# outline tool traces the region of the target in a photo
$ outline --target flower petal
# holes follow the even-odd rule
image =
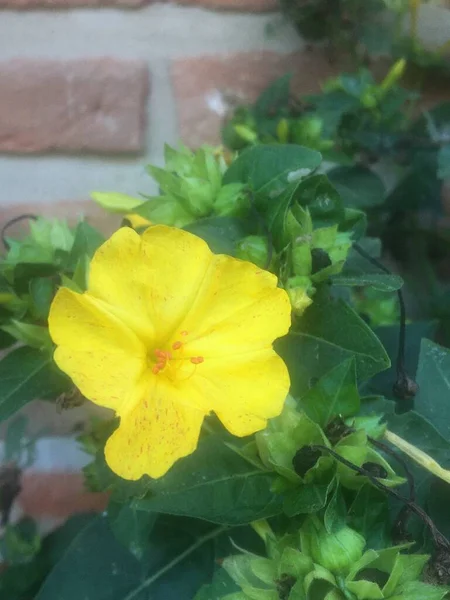
[[[289,390],[290,383],[288,370],[281,358],[271,349],[239,355],[229,360],[221,359],[207,359],[196,367],[195,375],[185,384],[187,393],[189,386],[195,389],[195,395],[191,393],[190,398],[202,398],[207,404],[204,409],[214,411],[227,429],[236,436],[243,437],[265,428],[268,419],[278,416],[281,412]]]
[[[291,321],[291,307],[287,292],[277,287],[277,277],[251,263],[235,259],[225,255],[214,256],[213,264],[192,308],[183,322],[182,329],[193,333],[185,338],[185,352],[192,356],[217,357],[257,350],[271,346],[275,339],[287,334]]]
[[[98,249],[91,263],[89,282],[89,292],[109,305],[114,314],[128,325],[148,344],[163,343],[177,327],[196,297],[200,286],[209,267],[213,255],[204,241],[189,233],[175,228],[160,225],[150,227],[140,236],[130,228],[121,228],[104,244]]]
[[[155,478],[163,476],[177,460],[192,453],[196,449],[203,419],[205,413],[183,405],[179,400],[180,391],[164,378],[154,377],[152,391],[144,402],[140,402],[133,411],[122,418],[119,427],[108,440],[105,449],[106,462],[114,472],[125,479],[136,480],[145,474]]]
[[[141,392],[146,370],[146,348],[131,330],[113,316],[107,313],[99,302],[86,293],[82,295],[62,287],[57,293],[52,304],[49,317],[49,328],[52,339],[58,345],[54,357],[59,368],[70,376],[83,395],[97,404],[121,412],[129,409]]]

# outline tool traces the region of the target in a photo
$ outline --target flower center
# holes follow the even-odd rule
[[[187,361],[194,365],[198,365],[204,362],[204,358],[201,356],[186,356],[185,347],[185,343],[180,340],[176,340],[171,345],[169,350],[157,348],[153,351],[153,356],[150,356],[150,359],[153,364],[152,369],[153,374],[157,375],[163,371],[168,369],[175,374]],[[179,336],[182,338],[188,335],[188,331],[182,331]]]

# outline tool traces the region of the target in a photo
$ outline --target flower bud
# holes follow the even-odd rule
[[[267,268],[267,264],[269,259],[268,241],[265,237],[253,235],[244,238],[237,244],[236,257],[253,263],[262,268]]]
[[[296,276],[288,279],[286,290],[290,299],[293,311],[299,317],[313,301],[308,294],[308,290],[315,291],[308,276]]]
[[[309,518],[303,525],[301,530],[302,550],[307,550],[314,562],[335,574],[345,574],[350,571],[352,565],[360,559],[363,553],[366,542],[364,538],[356,531],[346,526],[334,533],[329,533],[319,519],[315,516]]]

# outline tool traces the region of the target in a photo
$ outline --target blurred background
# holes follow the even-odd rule
[[[31,214],[67,218],[74,223],[82,214],[107,234],[121,219],[106,214],[88,198],[91,191],[115,191],[132,195],[156,193],[156,187],[144,170],[147,164],[163,165],[164,144],[176,145],[180,140],[193,149],[204,143],[218,145],[221,141],[220,127],[225,117],[239,104],[251,103],[275,79],[287,71],[293,74],[293,89],[298,95],[318,92],[324,80],[343,71],[346,59],[341,60],[327,30],[322,43],[320,31],[340,0],[307,1],[249,0],[187,0],[159,2],[136,0],[0,0],[0,227],[18,215]],[[79,468],[87,461],[77,448],[74,438],[86,419],[86,407],[60,412],[52,404],[36,401],[27,407],[28,433],[39,437],[33,464],[26,472],[21,499],[22,510],[43,520],[49,527],[74,511],[102,507],[104,499],[84,492]],[[450,37],[450,1],[423,3],[417,10],[417,37],[427,49],[442,47]],[[450,95],[448,84],[431,86],[424,95],[426,106]],[[371,21],[364,34],[373,44],[383,45],[382,25]],[[355,14],[343,15],[344,22],[355,24]],[[320,5],[320,11],[309,11],[309,5]],[[310,46],[319,37],[319,45]]]

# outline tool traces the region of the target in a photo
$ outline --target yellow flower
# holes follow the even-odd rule
[[[120,425],[107,442],[105,449],[106,460],[112,470],[124,478],[134,480],[146,473],[155,478],[163,476],[176,460],[195,451],[204,417],[213,410],[232,435],[246,436],[264,428],[268,419],[280,414],[289,386],[289,377],[285,364],[272,348],[272,340],[287,333],[290,323],[290,304],[286,292],[278,288],[276,277],[252,264],[223,255],[214,255],[202,239],[179,229],[159,225],[148,228],[141,237],[130,228],[120,228],[96,253],[91,264],[88,291],[81,295],[63,287],[57,293],[51,307],[49,322],[51,336],[56,344],[55,361],[72,379],[83,395],[99,405],[113,409],[120,418]]]

